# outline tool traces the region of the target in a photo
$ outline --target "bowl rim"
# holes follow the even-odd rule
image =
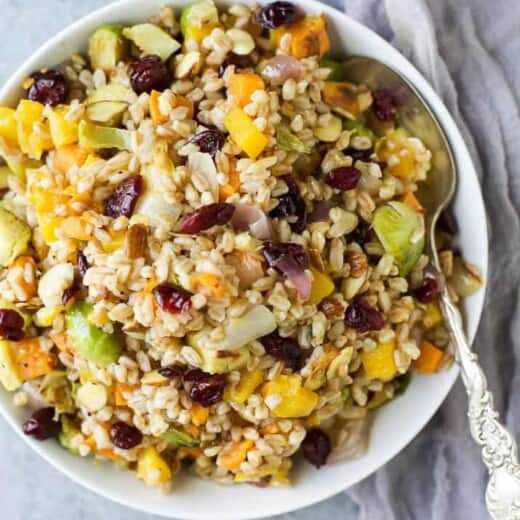
[[[487,218],[480,185],[472,159],[455,122],[440,97],[433,89],[431,85],[410,61],[388,42],[373,30],[349,16],[340,10],[316,0],[301,0],[300,4],[306,10],[323,13],[334,20],[339,27],[346,23],[365,33],[374,41],[386,48],[392,57],[401,63],[406,70],[404,74],[410,82],[422,95],[446,131],[457,138],[457,144],[450,142],[455,159],[463,155],[467,166],[464,175],[471,177],[477,183],[478,199],[476,203],[481,207],[484,220]],[[147,0],[116,0],[81,17],[61,30],[49,39],[33,54],[19,65],[0,89],[0,103],[11,98],[22,82],[34,69],[36,64],[47,55],[52,55],[63,41],[72,37],[85,26],[95,22],[102,24],[104,19],[118,14],[123,20],[125,7],[146,4]],[[189,520],[206,520],[210,516],[182,511],[174,511],[175,517],[149,507],[138,499],[117,496],[88,479],[79,472],[69,468],[46,447],[45,443],[39,443],[22,434],[18,421],[0,401],[0,413],[17,434],[46,461],[77,484],[100,496],[127,507],[147,513]],[[355,483],[359,482],[375,472],[404,449],[424,428],[438,410],[452,388],[459,374],[459,368],[454,365],[449,369],[443,389],[439,391],[422,423],[399,447],[389,450],[386,456],[371,464],[367,464],[365,469],[359,474]],[[226,520],[264,518],[268,516],[286,513],[310,506],[333,496],[349,488],[354,483],[330,482],[322,492],[301,497],[301,501],[296,506],[292,503],[272,508],[265,508],[260,514],[231,511],[226,512]],[[485,252],[479,266],[482,272],[483,285],[477,311],[473,313],[475,317],[474,326],[467,332],[471,344],[474,340],[483,309],[488,280],[489,243],[487,226],[481,231]],[[237,0],[243,3],[267,3],[266,0]],[[216,0],[217,4],[230,4],[231,0]],[[175,3],[166,1],[167,5]],[[219,518],[213,515],[212,519]]]

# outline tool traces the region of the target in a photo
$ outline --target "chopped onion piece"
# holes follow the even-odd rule
[[[225,327],[225,336],[222,342],[219,346],[219,350],[236,350],[261,337],[273,332],[277,327],[273,313],[263,305],[257,305],[239,318],[231,320],[229,324]]]
[[[326,462],[330,464],[359,457],[366,452],[368,445],[368,437],[369,421],[365,418],[360,419],[354,419],[346,421],[343,426],[336,431],[333,437],[333,449]]]
[[[295,287],[298,293],[303,300],[307,300],[310,296],[311,290],[311,280],[307,274],[293,257],[287,256],[284,255],[275,262],[275,268],[279,270],[290,280]]]
[[[240,231],[249,228],[253,237],[263,240],[269,240],[272,236],[272,227],[270,218],[260,209],[254,206],[243,204],[235,204],[235,211],[231,220],[231,222],[235,229]]]
[[[209,153],[195,152],[189,155],[188,164],[191,171],[197,173],[205,178],[207,182],[209,190],[211,193],[215,201],[218,201],[219,186],[217,178],[217,172],[214,161]]]

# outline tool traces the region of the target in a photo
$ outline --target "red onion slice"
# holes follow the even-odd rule
[[[235,204],[235,211],[231,220],[231,223],[235,229],[240,230],[249,229],[253,236],[261,240],[269,240],[272,236],[272,228],[271,221],[267,215],[260,209],[254,206],[243,204]]]
[[[293,257],[287,255],[283,255],[274,262],[273,266],[287,277],[292,282],[301,298],[305,300],[310,297],[311,289],[311,281],[302,267]]]
[[[311,214],[309,215],[308,220],[309,223],[315,222],[326,221],[329,219],[329,213],[332,207],[331,201],[319,201],[315,206]]]
[[[300,61],[290,56],[282,55],[278,55],[268,60],[262,71],[262,76],[266,79],[270,81],[272,85],[281,85],[288,79],[293,79],[297,81],[301,80],[305,74],[305,67]]]

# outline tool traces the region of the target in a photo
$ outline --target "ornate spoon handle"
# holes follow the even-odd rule
[[[445,317],[451,331],[457,359],[460,365],[462,377],[468,396],[468,414],[471,434],[476,442],[481,446],[482,459],[489,471],[489,480],[486,492],[486,504],[491,517],[495,520],[520,520],[520,468],[517,455],[517,446],[514,438],[499,420],[499,415],[494,406],[492,393],[488,390],[487,380],[478,362],[478,357],[471,349],[466,340],[459,311],[451,301],[445,290],[441,300]]]

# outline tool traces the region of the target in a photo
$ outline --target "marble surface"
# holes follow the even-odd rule
[[[77,485],[61,474],[28,448],[0,417],[0,452],[2,459],[0,466],[0,517],[11,520],[49,520],[70,518],[76,520],[160,520],[157,516],[140,513],[113,503],[90,492]],[[0,34],[9,35],[8,40],[4,39],[0,48],[0,84],[4,83],[17,66],[52,35],[87,13],[106,4],[107,0],[0,0]],[[357,518],[356,507],[347,495],[343,493],[318,505],[281,517],[276,520],[323,520],[331,518],[353,519]]]

